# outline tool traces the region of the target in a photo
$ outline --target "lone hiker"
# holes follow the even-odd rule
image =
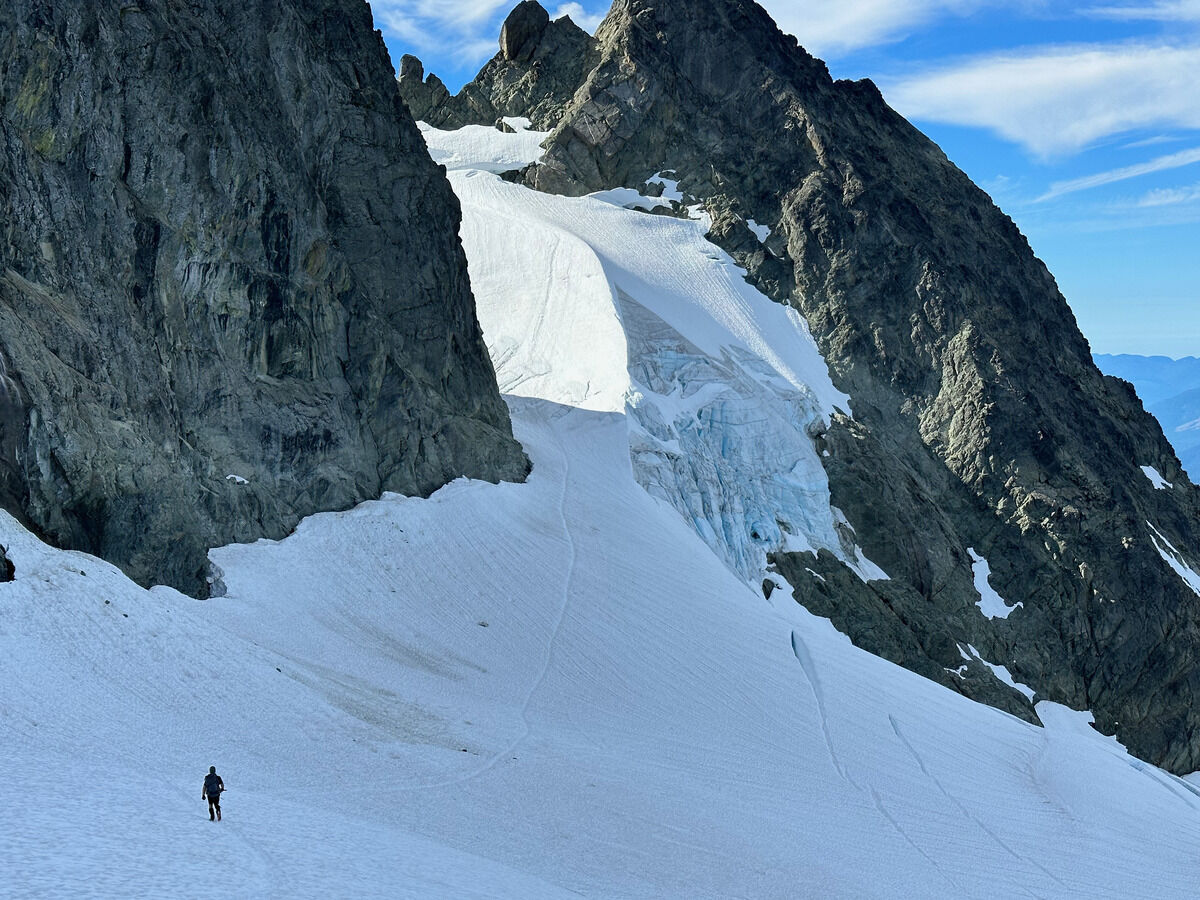
[[[210,820],[220,821],[221,817],[220,795],[225,789],[222,779],[216,772],[214,765],[205,777],[202,793],[202,799],[207,798],[209,805]]]

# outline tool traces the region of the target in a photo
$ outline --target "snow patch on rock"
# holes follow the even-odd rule
[[[635,209],[647,212],[651,212],[657,209],[672,209],[672,204],[663,198],[647,196],[632,188],[616,188],[589,194],[590,198],[626,209]]]
[[[986,560],[972,548],[968,547],[967,551],[972,560],[972,567],[975,587],[980,599],[976,604],[988,619],[1006,619],[1016,609],[1023,607],[1023,602],[1019,601],[1011,605],[998,594],[990,585],[990,567]]]
[[[1037,693],[1029,686],[1016,681],[1006,666],[991,663],[980,654],[973,645],[968,644],[965,651],[960,643],[958,647],[960,654],[968,663],[972,660],[977,660],[991,670],[997,679],[1027,697],[1031,702]]]
[[[1151,532],[1152,540],[1160,556],[1171,569],[1176,572],[1188,587],[1200,597],[1200,575],[1185,562],[1182,555],[1152,523],[1146,522]]]
[[[684,195],[678,188],[679,183],[677,179],[668,177],[665,173],[659,172],[647,180],[647,185],[657,185],[662,187],[662,199],[676,203],[682,203],[684,199]]]
[[[748,228],[760,242],[765,244],[772,231],[771,227],[766,225],[760,224],[753,219],[749,219],[745,222]]]
[[[1172,483],[1168,482],[1156,469],[1150,466],[1140,466],[1141,470],[1157,490],[1169,489],[1173,488]]]

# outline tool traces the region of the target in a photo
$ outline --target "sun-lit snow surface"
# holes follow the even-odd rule
[[[531,130],[528,118],[506,117],[503,121],[514,131],[498,141],[495,136],[501,132],[491,126],[470,125],[451,133],[431,128],[425,123],[418,123],[434,160],[452,169],[465,166],[495,172],[501,172],[518,168],[540,156],[542,152],[539,145],[550,133]],[[453,140],[438,140],[441,135],[453,135]]]
[[[0,536],[17,566],[17,581],[0,585],[0,752],[8,785],[0,844],[0,895],[20,897],[798,898],[1193,897],[1199,873],[1200,801],[1195,787],[1136,760],[1086,725],[1089,716],[1041,702],[1041,730],[864,653],[777,591],[768,602],[714,554],[676,510],[651,496],[633,479],[627,418],[612,391],[621,369],[596,371],[593,394],[581,362],[556,383],[552,370],[537,376],[545,392],[594,399],[591,408],[529,397],[509,397],[515,429],[535,464],[527,485],[455,482],[425,501],[394,497],[306,520],[289,539],[214,551],[228,594],[202,603],[167,590],[142,591],[102,561],[48,549],[2,514]],[[228,785],[223,823],[209,824],[199,790],[208,765],[216,765]],[[592,356],[585,344],[545,360]]]
[[[704,239],[708,223],[633,211],[625,188],[579,199],[540,194],[489,175],[497,159],[512,159],[518,136],[489,132],[495,149],[482,148],[484,135],[472,131],[461,145],[457,134],[424,129],[434,156],[452,168],[451,181],[464,207],[463,237],[481,321],[503,391],[592,409],[628,412],[634,476],[651,494],[672,505],[735,570],[754,582],[762,579],[769,551],[826,548],[840,555],[864,578],[887,577],[837,532],[837,513],[830,508],[827,479],[810,437],[834,407],[849,408],[849,400],[832,386],[825,366],[800,315],[752,289],[732,259]],[[662,186],[666,200],[682,200],[675,181],[660,173],[649,180]],[[482,154],[482,169],[464,165],[471,152]]]

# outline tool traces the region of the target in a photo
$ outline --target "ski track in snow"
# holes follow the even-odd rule
[[[972,812],[954,795],[950,793],[940,779],[929,770],[920,754],[904,734],[894,715],[889,713],[888,718],[894,732],[918,766],[921,771],[937,788],[942,795],[952,802],[965,818],[981,830],[1019,864],[1030,862],[1020,855],[991,828]],[[1033,859],[1032,865],[1048,878],[1064,888],[1068,887],[1056,875]],[[1043,896],[1029,891],[1031,896]]]
[[[807,646],[794,629],[791,634],[791,644],[793,653],[800,664],[815,702],[830,761],[840,778],[848,783],[852,783],[841,763],[835,749],[829,726],[829,719],[825,707],[824,696],[820,686],[819,677]]]
[[[920,845],[915,842],[905,829],[888,810],[882,800],[877,789],[870,787],[870,792],[875,808],[886,822],[923,858],[927,861],[930,865],[952,890],[955,893],[961,893],[964,886],[956,883],[953,879],[946,874],[936,860],[925,851]]]
[[[558,455],[562,465],[562,480],[559,503],[559,515],[568,551],[562,598],[545,650],[541,668],[530,686],[520,710],[523,727],[521,734],[509,745],[495,754],[486,764],[474,771],[457,778],[425,785],[411,785],[410,789],[442,788],[459,784],[477,778],[492,769],[502,760],[510,758],[529,737],[533,730],[529,715],[529,709],[534,697],[545,680],[552,663],[555,643],[561,631],[570,602],[572,582],[574,577],[576,561],[576,547],[567,516],[567,491],[571,481],[569,457],[560,438],[557,443]]]

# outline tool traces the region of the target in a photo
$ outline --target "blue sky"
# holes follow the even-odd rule
[[[760,0],[782,26],[828,64],[834,77],[874,79],[890,103],[918,125],[1015,220],[1059,282],[1095,352],[1200,356],[1200,0]],[[415,53],[455,91],[495,52],[500,22],[517,0],[372,0],[375,16],[396,63],[403,52]],[[553,16],[565,13],[592,30],[609,7],[607,2],[543,2]]]

